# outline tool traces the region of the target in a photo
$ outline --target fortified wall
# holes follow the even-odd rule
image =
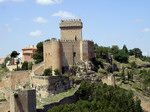
[[[10,72],[6,77],[4,77],[0,83],[0,89],[8,88],[9,89],[15,89],[19,86],[23,86],[22,87],[28,82],[29,82],[30,77],[29,79],[30,75],[30,71],[14,71]]]
[[[35,88],[37,90],[37,94],[42,97],[47,97],[47,96],[56,94],[64,91],[70,88],[70,82],[68,77],[56,76],[32,76],[31,79],[32,88]]]

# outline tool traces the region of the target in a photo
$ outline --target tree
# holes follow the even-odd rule
[[[111,49],[111,52],[113,55],[118,53],[119,51],[119,47],[117,45],[113,45]]]
[[[109,48],[101,46],[100,46],[98,47],[97,47],[95,51],[96,51],[96,58],[100,58],[107,59],[108,58],[108,54]]]
[[[16,51],[12,51],[11,56],[10,54],[11,58],[15,58],[21,53],[19,53]]]
[[[36,64],[42,62],[43,60],[43,42],[39,42],[36,47],[37,47],[37,49],[34,55],[33,54],[33,59],[34,59]]]
[[[17,57],[20,53],[19,53],[16,51],[12,51],[11,55],[9,56],[11,57],[13,62],[12,62],[14,65],[14,58],[18,58]],[[17,59],[16,63],[17,65],[17,71],[18,69],[19,59]]]
[[[66,104],[57,106],[47,111],[50,112],[143,112],[143,111],[140,105],[140,100],[134,101],[133,97],[133,93],[131,91],[127,91],[118,87],[115,88],[111,86],[107,86],[106,84],[98,83],[96,83],[82,82],[79,89],[78,89],[76,93],[77,99],[78,101],[72,104]]]
[[[125,53],[128,53],[128,50],[125,44],[122,49]]]
[[[33,63],[31,62],[29,62],[28,65],[28,69],[31,70],[32,70]]]
[[[97,43],[94,43],[94,50],[95,50],[99,47]]]
[[[24,61],[26,62],[23,62],[22,66],[22,70],[28,70],[28,62]]]
[[[130,56],[131,55],[135,55],[136,58],[142,58],[143,57],[141,49],[137,48],[135,48],[129,51]]]
[[[128,61],[128,56],[129,58],[128,54],[123,51],[125,50],[119,50],[117,54],[116,52],[114,55],[114,59],[122,63],[127,63]]]
[[[6,68],[6,65],[9,60],[10,63],[11,59],[8,55],[4,60],[3,65],[2,63],[2,68]]]

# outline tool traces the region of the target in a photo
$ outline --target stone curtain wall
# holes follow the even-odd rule
[[[69,78],[62,76],[33,76],[32,78],[31,76],[31,81],[33,89],[34,88],[36,88],[38,95],[39,95],[44,98],[50,95],[59,93],[64,91],[68,89],[69,87],[70,89],[70,83]]]
[[[76,62],[80,60],[80,41],[71,41],[67,40],[69,41],[65,40],[67,41],[61,41],[62,47],[62,66],[66,66],[73,65],[73,51],[75,53],[74,60]]]
[[[30,73],[29,71],[14,71],[10,73],[9,72],[9,76],[8,74],[5,78],[4,77],[0,83],[0,89],[9,88],[15,89],[15,87],[20,86],[18,85],[23,86],[29,81],[29,77]]]
[[[68,104],[75,103],[77,100],[77,94],[75,93],[71,96],[69,96],[64,98],[58,102],[54,103],[53,103],[46,105],[42,106],[45,108],[40,111],[42,112],[46,112],[50,109],[51,109],[56,106],[63,104]]]

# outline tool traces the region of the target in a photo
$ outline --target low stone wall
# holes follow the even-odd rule
[[[31,84],[32,84],[31,86],[37,90],[38,95],[44,98],[50,95],[60,93],[58,92],[63,92],[63,91],[68,89],[69,87],[70,89],[70,83],[69,78],[62,76],[32,76],[31,79]]]
[[[42,110],[39,112],[46,112],[50,109],[51,109],[56,106],[58,106],[62,104],[62,105],[67,104],[75,103],[77,100],[77,94],[75,93],[71,96],[69,96],[64,98],[58,102],[49,104],[48,105],[44,105]]]

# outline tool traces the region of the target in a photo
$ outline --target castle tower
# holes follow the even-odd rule
[[[61,20],[60,26],[61,32],[61,40],[73,40],[77,41],[78,40],[82,40],[82,29],[83,25],[81,21],[81,19],[72,19],[70,20]]]
[[[43,43],[44,57],[44,67],[45,69],[50,68],[52,68],[52,72],[53,71],[56,69],[58,69],[61,73],[62,69],[61,71],[62,67],[61,62],[61,45],[60,41],[55,39],[50,39],[52,40]]]

